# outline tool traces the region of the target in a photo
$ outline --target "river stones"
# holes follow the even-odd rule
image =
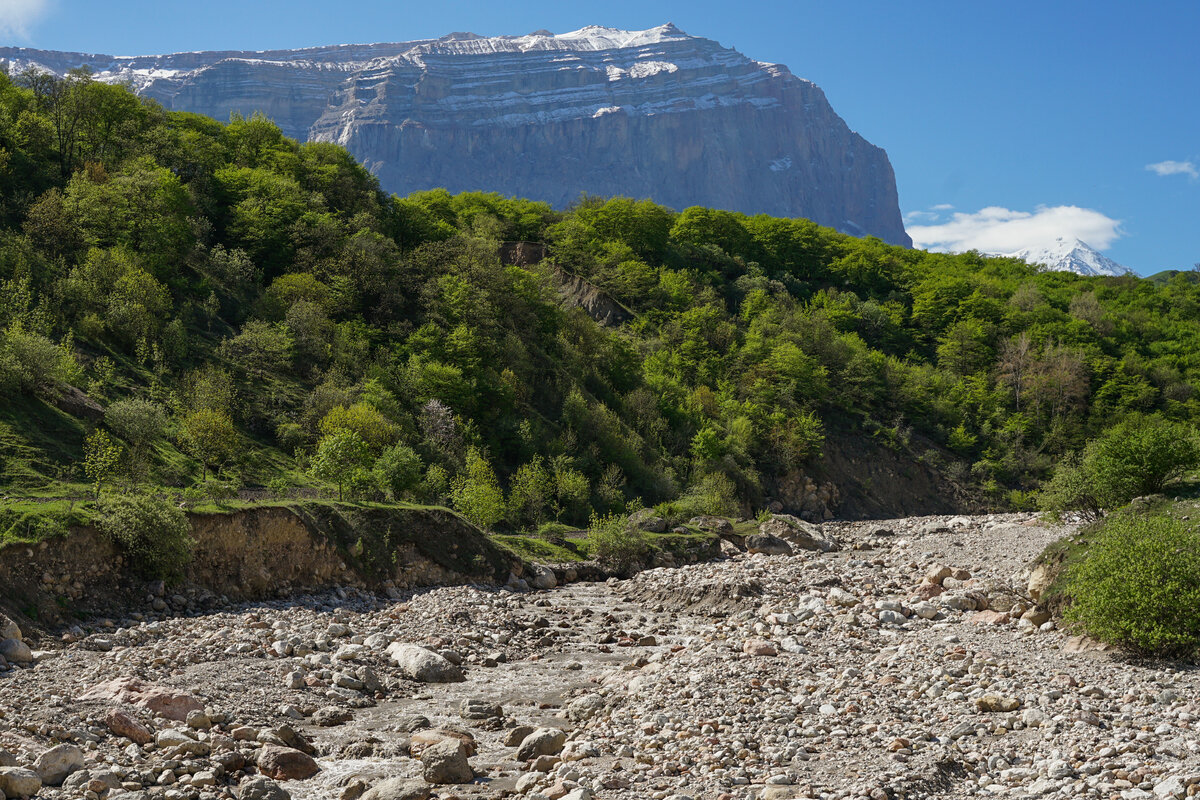
[[[460,668],[442,656],[414,644],[396,642],[390,645],[386,652],[405,677],[420,682],[440,683],[465,681],[465,678]]]

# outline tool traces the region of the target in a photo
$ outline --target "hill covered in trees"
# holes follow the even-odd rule
[[[642,200],[584,198],[564,213],[535,202],[477,193],[386,196],[370,174],[337,145],[290,141],[266,118],[216,120],[165,110],[116,86],[27,74],[0,83],[0,486],[9,495],[72,495],[113,483],[220,495],[243,485],[268,487],[279,495],[303,487],[343,496],[451,504],[482,525],[517,531],[665,502],[685,511],[755,512],[788,475],[821,475],[830,441],[862,438],[921,462],[995,506],[1023,505],[1060,459],[1126,415],[1148,412],[1191,423],[1200,413],[1200,287],[1186,273],[1160,281],[1041,273],[1017,260],[927,253],[848,236],[809,222],[694,208],[678,212]],[[592,311],[560,297],[565,282],[588,295]]]

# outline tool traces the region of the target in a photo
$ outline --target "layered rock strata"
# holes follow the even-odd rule
[[[782,65],[762,63],[669,24],[637,33],[593,26],[557,36],[548,32],[488,38],[460,32],[437,39],[389,44],[345,45],[281,51],[184,53],[159,56],[121,57],[0,47],[10,73],[32,67],[61,74],[87,66],[101,81],[124,82],[167,107],[228,119],[231,113],[265,112],[291,137],[342,143],[378,177],[385,189],[403,194],[419,189],[484,190],[542,200],[561,208],[584,194],[646,198],[679,209],[693,205],[789,217],[804,217],[855,235],[872,234],[892,243],[912,245],[901,220],[893,171],[885,152],[849,129],[814,83],[797,77]]]

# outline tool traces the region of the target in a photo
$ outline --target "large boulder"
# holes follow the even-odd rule
[[[308,739],[289,725],[283,724],[278,727],[264,730],[259,732],[258,741],[267,744],[276,744],[295,749],[309,755],[316,755],[316,750]]]
[[[447,727],[423,729],[413,733],[409,741],[409,749],[411,757],[418,758],[425,749],[441,742],[451,740],[462,742],[469,756],[473,756],[477,750],[477,745],[473,736],[468,731]]]
[[[128,739],[140,745],[144,745],[153,740],[153,735],[146,726],[126,711],[115,708],[106,713],[104,720],[106,725],[111,733]]]
[[[530,568],[531,575],[528,579],[530,584],[536,589],[547,590],[555,588],[558,584],[557,577],[554,571],[548,567],[538,564],[532,564]]]
[[[260,775],[247,778],[238,785],[237,792],[238,800],[291,800],[291,795],[284,789],[272,780]]]
[[[467,749],[463,742],[453,739],[446,739],[424,749],[420,756],[423,777],[429,784],[442,785],[470,783],[474,778],[474,772],[469,763]]]
[[[304,780],[316,775],[320,768],[312,757],[296,749],[271,745],[265,745],[258,753],[257,762],[260,772],[269,777],[278,780]]]
[[[605,707],[606,701],[600,694],[590,693],[573,700],[567,707],[567,716],[574,721],[583,721],[599,715]]]
[[[1040,601],[1045,593],[1058,577],[1062,570],[1061,564],[1045,563],[1040,563],[1032,569],[1027,580],[1026,587],[1027,594],[1035,601]]]
[[[527,761],[542,755],[557,755],[562,749],[566,741],[566,735],[564,731],[554,728],[539,728],[527,736],[521,743],[515,756],[518,761]]]
[[[752,554],[777,555],[793,555],[792,546],[779,537],[766,533],[752,534],[746,538],[745,544],[747,551]]]
[[[701,530],[713,532],[721,536],[729,536],[733,535],[734,531],[732,523],[726,518],[710,515],[700,515],[689,520],[688,525]]]
[[[0,640],[9,639],[16,639],[21,640],[24,638],[21,630],[15,622],[3,614],[0,614]]]
[[[34,761],[33,768],[40,778],[42,783],[49,786],[59,786],[71,773],[84,768],[84,756],[82,751],[78,746],[67,744],[60,744],[44,752]]]
[[[824,552],[829,552],[839,549],[836,543],[821,536],[821,530],[814,525],[791,515],[776,514],[759,526],[760,534],[772,535],[787,542],[795,549]]]
[[[421,682],[441,683],[446,682],[460,682],[466,679],[458,667],[440,655],[414,644],[396,642],[390,645],[386,652],[399,668],[401,673],[409,679]]]
[[[630,516],[628,522],[629,526],[635,529],[652,533],[662,533],[666,531],[668,526],[666,519],[658,515],[655,509],[651,508],[645,508],[637,511]]]
[[[389,779],[375,785],[361,796],[360,800],[428,800],[430,793],[428,785],[418,780],[408,778],[398,777]]]
[[[92,687],[80,695],[80,700],[96,700],[136,705],[168,719],[184,722],[191,711],[203,711],[205,705],[194,696],[165,687],[147,684],[135,678],[126,677],[103,682]]]
[[[41,779],[36,771],[15,767],[0,767],[0,797],[13,798],[32,797],[39,792],[43,784]]]
[[[7,638],[0,641],[0,656],[2,656],[10,662],[20,664],[26,664],[33,661],[33,656],[30,647],[24,643],[21,639],[15,638]]]

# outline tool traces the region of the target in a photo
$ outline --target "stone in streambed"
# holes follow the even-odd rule
[[[436,683],[465,681],[465,677],[460,669],[445,658],[422,647],[413,644],[401,643],[394,643],[387,648],[387,654],[396,664],[405,677],[415,681]]]
[[[312,757],[298,750],[274,745],[266,745],[258,752],[257,763],[260,771],[269,777],[279,780],[304,780],[316,774],[320,768]]]
[[[468,783],[474,779],[474,772],[469,763],[467,748],[462,741],[454,739],[446,739],[424,749],[420,756],[423,777],[428,783],[440,785]]]
[[[34,762],[33,768],[40,778],[43,784],[51,786],[59,786],[71,773],[84,768],[84,758],[82,750],[75,745],[61,744],[49,749],[41,754]]]
[[[388,779],[375,785],[361,796],[360,800],[428,800],[430,793],[429,787],[420,781],[401,777]]]
[[[562,749],[565,744],[566,738],[565,732],[559,729],[551,728],[538,728],[521,742],[516,755],[517,761],[527,761],[542,755],[557,755]]]

